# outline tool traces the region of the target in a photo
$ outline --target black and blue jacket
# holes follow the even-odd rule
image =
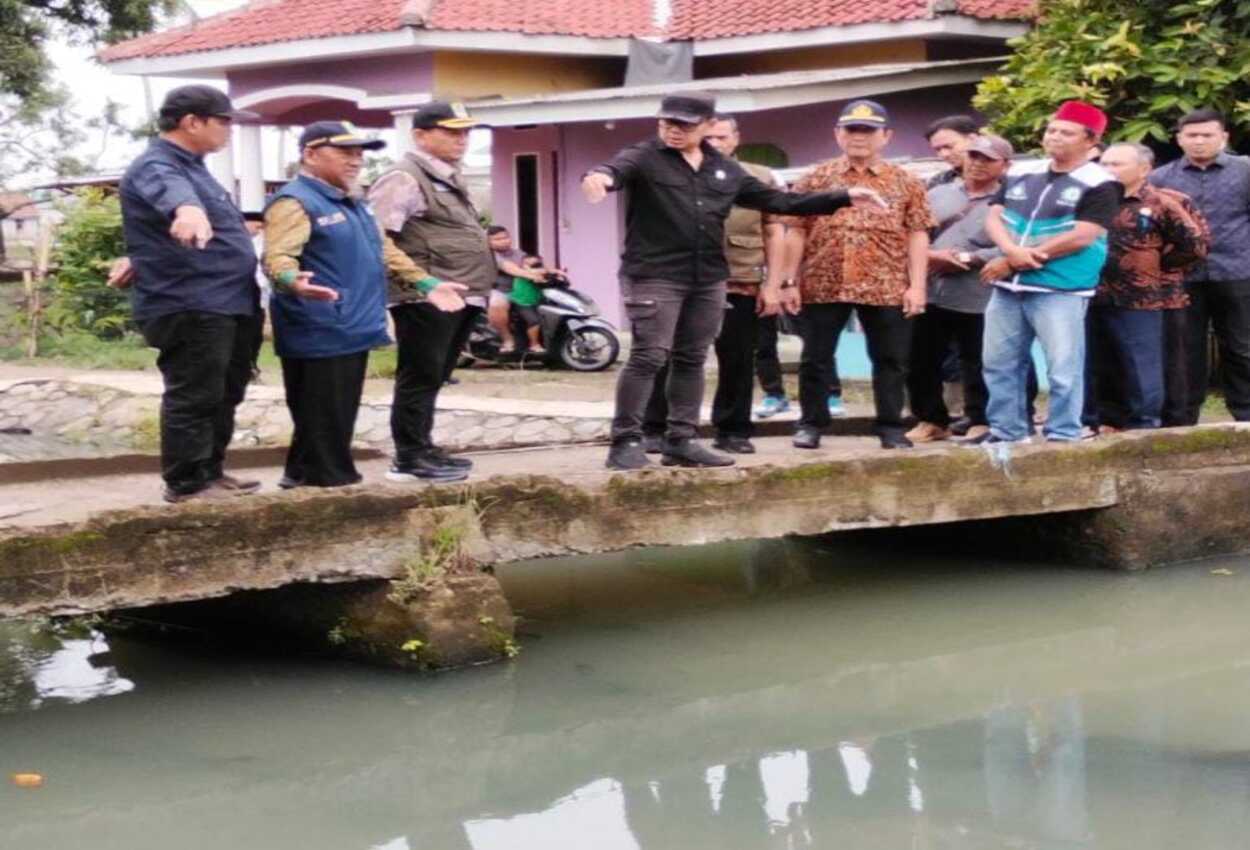
[[[1116,179],[1097,163],[1088,163],[1070,172],[1051,173],[1049,159],[1013,164],[1005,179],[1001,197],[1004,206],[1002,220],[1015,243],[1027,247],[1035,246],[1075,228],[1077,209],[1088,192]],[[1108,252],[1108,244],[1105,233],[1088,246],[1076,252],[1048,261],[1042,268],[1018,273],[1010,282],[1016,286],[1062,292],[1084,292],[1096,289]]]
[[[270,303],[277,354],[282,357],[325,358],[358,353],[390,343],[386,322],[387,273],[384,265],[381,235],[378,225],[368,205],[321,181],[301,174],[274,194],[270,205],[285,197],[299,201],[309,219],[312,231],[300,257],[301,270],[313,273],[313,282],[337,290],[340,299],[332,303],[305,299],[295,295],[275,292]]]

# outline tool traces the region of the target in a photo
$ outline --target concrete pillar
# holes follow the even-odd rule
[[[413,113],[396,113],[393,117],[397,139],[396,158],[413,150],[412,136],[413,122]]]
[[[238,140],[240,151],[240,169],[239,206],[244,212],[261,210],[264,204],[265,192],[263,173],[263,155],[260,125],[240,125],[238,129]]]
[[[236,197],[235,173],[233,159],[233,143],[228,143],[226,147],[220,151],[209,155],[206,159],[206,163],[210,172],[232,196]]]

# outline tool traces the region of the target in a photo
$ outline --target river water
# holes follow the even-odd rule
[[[1056,848],[1224,850],[1250,844],[1250,559],[1229,559],[1131,575],[900,552],[885,545],[776,542],[517,565],[501,577],[524,618],[521,657],[509,664],[423,677],[315,660],[103,636],[90,630],[57,638],[16,624],[0,627],[0,848],[7,850],[464,850],[586,850]],[[8,778],[19,771],[42,774],[42,788],[20,788]]]

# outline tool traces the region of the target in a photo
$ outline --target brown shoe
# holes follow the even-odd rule
[[[964,441],[971,441],[989,433],[989,427],[985,425],[974,425],[969,428],[964,437]]]
[[[253,492],[261,488],[261,482],[257,480],[240,479],[228,474],[223,474],[222,476],[211,483],[228,490],[235,490],[249,492]]]
[[[950,436],[949,430],[932,423],[922,421],[906,433],[905,437],[913,443],[922,443],[947,440]]]
[[[249,495],[255,492],[255,488],[251,489],[233,488],[225,485],[219,480],[209,483],[200,489],[195,491],[184,493],[173,491],[166,487],[162,494],[163,500],[169,503],[180,503],[189,501],[208,500],[224,500]]]

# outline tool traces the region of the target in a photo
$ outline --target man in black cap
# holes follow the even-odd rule
[[[414,113],[412,137],[414,148],[373,184],[368,197],[382,226],[401,250],[436,279],[464,284],[467,309],[451,313],[440,311],[393,286],[388,299],[399,348],[391,422],[396,457],[389,476],[397,480],[453,469],[466,470],[473,466],[469,459],[451,456],[435,445],[432,435],[437,395],[453,368],[475,319],[486,307],[497,276],[495,256],[458,168],[467,148],[469,129],[478,125],[461,104],[432,100]]]
[[[352,195],[367,150],[382,148],[385,142],[364,136],[346,122],[324,121],[308,125],[301,136],[301,174],[277,192],[266,211],[265,271],[275,287],[271,303],[277,353],[282,360],[286,400],[295,426],[281,487],[342,486],[361,481],[350,453],[370,349],[389,344],[385,310],[388,278],[398,290],[422,300],[433,311],[457,311],[463,307],[458,285],[436,281],[386,237],[368,205]],[[422,470],[422,478],[444,481],[464,479],[466,470]]]
[[[229,143],[232,121],[256,119],[255,114],[234,110],[227,95],[209,86],[191,85],[169,91],[157,118],[160,134],[128,168],[119,186],[123,224],[131,270],[133,316],[149,345],[159,349],[158,365],[164,381],[161,411],[161,451],[165,501],[178,502],[193,498],[218,498],[255,492],[260,483],[240,480],[224,473],[222,462],[233,433],[235,407],[242,401],[251,372],[252,355],[260,329],[255,253],[242,216],[229,194],[205,168],[204,155],[223,149]]]
[[[639,469],[649,465],[642,444],[642,421],[656,376],[667,360],[670,366],[667,388],[669,415],[661,462],[669,466],[729,466],[733,458],[706,448],[694,440],[704,390],[704,364],[709,346],[717,336],[726,307],[726,282],[730,274],[724,250],[724,224],[733,206],[798,216],[830,214],[850,204],[885,207],[880,196],[868,188],[800,195],[789,193],[763,183],[705,141],[716,110],[713,96],[696,93],[662,98],[657,138],[628,147],[584,176],[582,188],[590,203],[600,203],[609,191],[628,190],[627,233],[621,269],[621,284],[632,333],[631,354],[618,382],[608,468]]]

